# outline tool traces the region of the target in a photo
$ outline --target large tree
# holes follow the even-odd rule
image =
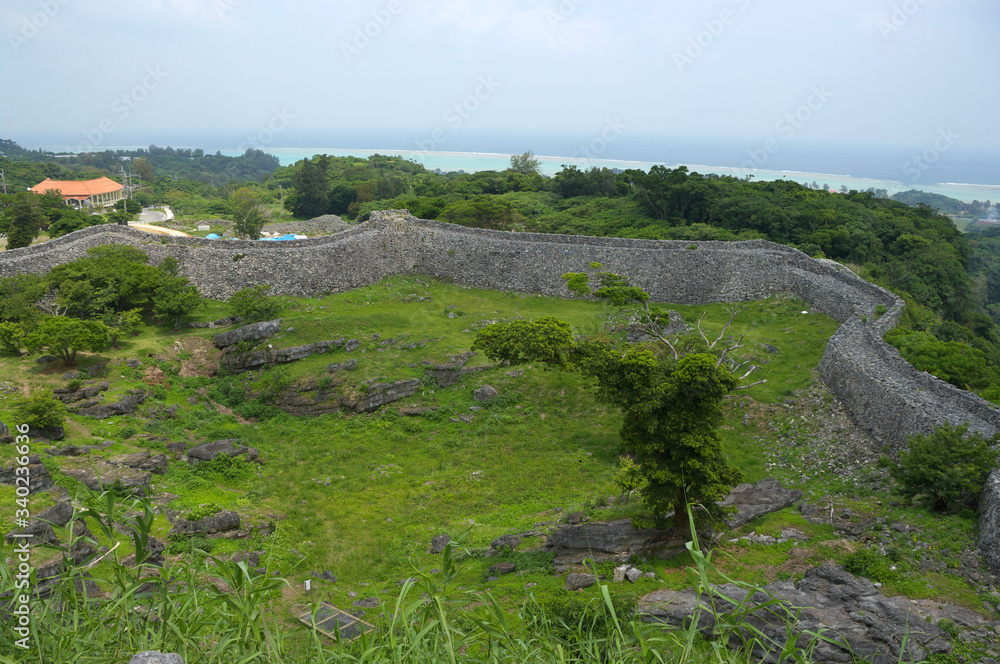
[[[242,187],[233,192],[230,198],[230,205],[234,214],[234,229],[239,239],[259,240],[261,230],[267,220],[267,211],[263,204],[263,195],[260,190],[250,187]]]
[[[26,336],[24,342],[28,349],[33,352],[40,349],[45,349],[61,358],[66,365],[70,366],[75,364],[77,351],[97,352],[105,349],[109,336],[108,326],[96,321],[88,321],[62,316],[48,317],[40,323],[36,329]]]
[[[622,410],[623,423],[620,433],[625,448],[633,455],[646,482],[642,492],[646,503],[656,518],[662,518],[672,510],[674,532],[685,532],[687,504],[698,503],[712,516],[721,516],[722,510],[716,505],[741,478],[740,472],[726,461],[717,431],[722,415],[722,398],[739,383],[718,357],[707,353],[690,354],[675,360],[672,353],[659,352],[653,347],[630,347],[623,352],[608,342],[574,340],[571,327],[565,322],[547,316],[537,321],[518,321],[488,326],[478,334],[472,348],[483,351],[492,360],[512,363],[537,362],[579,370],[583,375],[596,379],[600,399]]]
[[[528,151],[520,155],[511,155],[509,170],[525,175],[537,174],[540,170],[540,160],[536,158],[532,151]]]
[[[302,167],[294,174],[293,183],[296,194],[293,209],[293,214],[298,217],[315,217],[326,213],[328,206],[328,196],[329,188],[326,170],[328,161],[322,157],[318,157],[311,161],[307,159],[303,160]]]
[[[15,249],[29,246],[38,235],[40,229],[48,226],[48,219],[42,211],[34,198],[35,194],[25,192],[15,195],[11,205],[5,210],[7,241],[7,249]]]

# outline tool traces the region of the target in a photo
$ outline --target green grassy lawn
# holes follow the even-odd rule
[[[332,571],[338,583],[318,582],[315,596],[348,608],[356,597],[393,597],[400,579],[440,566],[442,558],[425,553],[433,535],[464,533],[463,544],[473,551],[456,583],[465,587],[489,586],[506,607],[523,604],[529,582],[536,597],[558,596],[564,580],[551,574],[551,555],[540,549],[544,537],[528,538],[520,551],[508,555],[523,573],[485,584],[489,567],[502,558],[484,557],[484,550],[497,535],[535,530],[579,509],[597,519],[627,518],[642,513],[638,503],[609,505],[620,493],[612,480],[618,464],[620,414],[595,401],[592,385],[575,373],[527,365],[520,374],[476,355],[467,366],[487,366],[447,389],[428,382],[416,395],[371,414],[337,413],[307,418],[280,413],[261,419],[245,419],[208,398],[221,379],[178,374],[187,356],[178,343],[195,338],[210,340],[215,330],[173,330],[151,324],[119,349],[81,358],[80,369],[108,359],[106,402],[138,387],[152,393],[136,414],[102,421],[70,415],[64,445],[114,440],[113,448],[92,454],[106,457],[144,449],[162,453],[168,441],[198,443],[233,437],[259,450],[262,463],[205,473],[174,460],[166,474],[152,478],[156,494],[176,494],[166,507],[183,512],[204,504],[240,511],[245,523],[272,524],[275,532],[249,540],[199,539],[197,543],[220,557],[242,550],[267,550],[263,564],[293,581],[287,600],[301,600],[301,582],[312,572]],[[367,384],[423,377],[427,367],[469,350],[477,330],[492,322],[554,315],[572,324],[580,335],[605,331],[609,311],[603,303],[479,290],[417,277],[393,277],[373,286],[318,298],[283,298],[282,332],[267,340],[277,348],[341,338],[362,341],[352,354],[341,349],[278,368],[238,377],[255,394],[282,389],[307,379],[322,379],[329,363],[358,360],[342,389],[364,391]],[[722,434],[726,453],[751,482],[775,474],[794,487],[797,475],[770,467],[763,448],[795,427],[793,413],[745,422],[744,415],[778,410],[808,387],[836,322],[792,298],[778,297],[745,305],[735,323],[736,333],[746,333],[746,351],[765,343],[777,349],[759,354],[760,367],[747,381],[768,381],[728,397]],[[807,566],[844,558],[848,553],[821,543],[836,539],[831,527],[807,524],[795,510],[785,510],[752,524],[758,533],[775,534],[791,524],[812,536],[809,544],[774,547],[721,543],[719,569],[750,582],[797,577]],[[60,386],[65,368],[7,356],[0,357],[0,378],[32,391]],[[636,560],[635,564],[659,577],[621,590],[641,594],[658,588],[683,586],[686,555],[668,561]],[[671,307],[714,339],[730,316],[723,305]],[[918,592],[973,604],[976,594],[946,578],[927,577],[927,586]],[[12,525],[14,492],[4,485],[0,489],[0,519],[5,527]],[[818,492],[843,491],[832,476],[819,476],[798,487]],[[488,382],[502,397],[480,410],[472,392]],[[206,302],[197,319],[213,320],[226,314],[223,303]],[[181,552],[184,543],[169,542],[167,518],[161,513],[153,532]],[[880,496],[856,499],[856,508],[878,513]],[[399,406],[436,407],[418,418],[399,415]],[[0,396],[0,419],[10,424],[9,395]],[[120,537],[119,559],[133,552],[128,538]],[[155,410],[177,405],[174,417],[156,417]],[[14,458],[12,446],[0,447],[0,462]],[[45,461],[59,480],[59,458]],[[138,358],[142,366],[131,370],[122,361]],[[971,535],[963,530],[958,539],[965,544]],[[40,496],[31,511],[45,507]]]

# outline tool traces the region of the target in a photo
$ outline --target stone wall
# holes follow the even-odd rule
[[[182,274],[190,278],[207,297],[224,298],[251,284],[268,283],[276,294],[311,295],[355,289],[394,274],[423,274],[483,288],[551,295],[567,294],[561,274],[582,271],[594,260],[642,285],[657,301],[692,304],[749,301],[781,293],[793,293],[842,324],[829,342],[820,366],[822,377],[860,425],[891,449],[904,445],[908,436],[926,432],[942,422],[969,423],[971,429],[989,435],[1000,430],[1000,412],[989,403],[911,367],[881,337],[897,323],[903,302],[887,291],[865,281],[832,261],[815,260],[796,250],[765,241],[731,242],[658,241],[487,231],[414,218],[404,211],[374,212],[368,222],[328,237],[279,243],[154,236],[121,226],[94,226],[37,246],[0,253],[0,277],[22,272],[44,272],[55,265],[81,257],[91,247],[112,242],[142,247],[156,263],[168,255],[180,260]]]
[[[989,477],[984,488],[980,501],[979,528],[979,538],[978,545],[989,566],[996,572],[1000,574],[1000,470],[994,470]]]
[[[880,338],[897,322],[903,302],[887,291],[863,280],[833,261],[815,260],[794,249],[765,241],[729,242],[660,241],[489,231],[412,218],[406,211],[374,212],[370,221],[331,236],[282,243],[156,236],[120,226],[90,227],[43,244],[0,254],[0,277],[22,272],[45,272],[55,265],[84,256],[89,247],[111,243],[129,244],[145,250],[156,264],[169,254],[180,262],[181,270],[207,297],[225,298],[250,284],[270,283],[274,293],[311,296],[369,285],[392,274],[423,274],[483,288],[551,295],[567,295],[561,274],[583,270],[595,261],[645,287],[657,301],[692,304],[747,301],[790,292],[842,323],[828,345],[820,366],[823,378],[862,426],[891,448],[905,444],[906,436],[927,432],[942,422],[969,423],[972,429],[988,434],[1000,431],[1000,412],[984,400],[914,369]]]

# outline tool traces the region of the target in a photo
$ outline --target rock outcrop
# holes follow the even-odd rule
[[[222,366],[233,373],[240,373],[272,365],[289,363],[304,359],[313,355],[326,353],[332,349],[337,349],[343,346],[343,339],[338,339],[331,341],[324,341],[303,345],[285,348],[265,348],[239,354],[231,353],[226,355],[221,362]]]
[[[935,624],[946,616],[961,626],[977,628],[986,622],[972,611],[935,602],[914,602],[902,596],[887,598],[868,580],[857,578],[835,565],[825,565],[805,571],[805,578],[797,584],[790,581],[775,581],[750,598],[746,587],[730,584],[712,587],[716,609],[729,615],[738,610],[747,610],[748,622],[769,637],[767,643],[753,642],[754,660],[775,662],[791,634],[803,645],[817,632],[826,638],[817,640],[810,660],[826,664],[850,662],[852,657],[877,664],[895,664],[900,661],[921,661],[934,654],[948,653],[951,649],[947,633]],[[642,620],[663,622],[676,626],[687,625],[698,610],[698,627],[708,638],[718,638],[718,629],[728,629],[725,625],[718,624],[712,614],[704,610],[711,600],[706,593],[697,598],[693,590],[677,591],[655,591],[641,599],[639,610]],[[745,630],[730,634],[736,645],[749,636]],[[780,599],[780,605],[754,609],[773,598]],[[742,603],[740,609],[723,597]]]
[[[36,454],[28,457],[27,473],[18,473],[18,469],[24,467],[18,464],[14,464],[0,468],[0,484],[4,484],[16,486],[25,486],[17,480],[27,477],[28,488],[31,494],[53,488],[54,483],[46,467],[42,465],[40,456]]]
[[[224,439],[199,445],[187,451],[189,463],[194,464],[204,461],[210,461],[221,455],[226,455],[232,457],[240,455],[245,455],[247,461],[257,460],[258,454],[256,448],[244,446],[239,439]]]
[[[84,485],[92,491],[101,491],[116,487],[126,490],[137,496],[145,496],[149,490],[150,482],[150,472],[115,465],[99,459],[86,465],[82,464],[75,467],[64,465],[61,469],[64,474]]]
[[[724,507],[737,507],[737,512],[726,519],[727,525],[731,528],[738,528],[753,519],[791,506],[802,499],[802,491],[785,489],[777,479],[768,478],[753,484],[742,484],[733,488],[728,496],[717,504]]]
[[[420,379],[409,379],[390,383],[376,383],[368,386],[367,393],[356,401],[347,405],[359,413],[374,411],[386,404],[411,396],[417,392],[421,384]]]
[[[196,521],[191,521],[182,518],[175,521],[171,529],[170,534],[194,535],[203,533],[208,534],[239,529],[241,521],[240,515],[234,511],[224,510],[213,515],[205,517]]]
[[[278,332],[281,327],[281,318],[278,319],[248,324],[227,332],[216,334],[213,338],[213,342],[216,347],[220,349],[224,349],[242,342],[255,341],[261,340]]]

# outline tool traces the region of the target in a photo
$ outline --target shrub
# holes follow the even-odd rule
[[[190,521],[197,521],[209,516],[211,516],[221,511],[222,507],[214,503],[209,503],[207,504],[202,504],[190,509],[186,517]]]
[[[240,316],[245,323],[249,323],[274,319],[281,315],[283,308],[277,299],[267,294],[270,289],[270,285],[261,284],[254,287],[240,290],[233,294],[227,301],[227,309],[230,315]]]
[[[29,397],[21,397],[14,402],[13,411],[14,420],[18,423],[25,423],[34,428],[42,429],[60,426],[64,423],[66,415],[66,409],[64,405],[50,395],[37,393]]]
[[[928,436],[914,436],[909,439],[909,449],[901,453],[899,465],[890,469],[892,476],[900,485],[900,492],[905,496],[936,511],[966,507],[975,509],[987,477],[998,461],[998,452],[990,448],[1000,443],[1000,433],[988,439],[977,433],[967,436],[968,425],[954,427],[946,423]]]
[[[843,564],[843,569],[857,576],[862,576],[876,582],[884,583],[893,581],[897,575],[891,568],[889,560],[877,551],[866,549],[849,555]]]

